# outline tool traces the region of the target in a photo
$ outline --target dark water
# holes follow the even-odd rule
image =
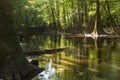
[[[110,38],[106,37],[102,38],[99,38],[95,40],[91,38],[87,38],[81,37],[78,38],[72,37],[57,36],[55,35],[47,36],[43,35],[45,36],[33,36],[25,38],[20,41],[23,43],[21,43],[24,50],[41,50],[46,49],[57,48],[70,47],[64,51],[60,52],[56,54],[47,54],[40,56],[33,57],[38,60],[39,60],[39,67],[45,67],[46,63],[47,65],[47,60],[49,59],[51,60],[54,67],[55,67],[56,73],[55,77],[50,79],[51,80],[120,80],[120,39],[118,38]],[[35,80],[35,77],[34,79],[31,80]]]

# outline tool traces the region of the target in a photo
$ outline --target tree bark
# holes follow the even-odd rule
[[[95,15],[96,18],[93,32],[91,34],[95,35],[99,35],[100,34],[102,30],[101,25],[101,20],[100,7],[100,1],[98,0],[96,0],[96,17]]]
[[[96,24],[94,30],[96,34],[96,31],[99,35],[100,34],[102,30],[101,25],[101,20],[100,7],[100,1],[98,0],[96,0]]]
[[[29,64],[25,57],[24,56],[23,52],[18,42],[18,41],[15,31],[15,27],[13,15],[12,4],[12,0],[0,0],[0,74],[4,79],[5,80],[23,80],[21,76],[25,76],[28,72],[28,71],[32,70],[32,69]]]

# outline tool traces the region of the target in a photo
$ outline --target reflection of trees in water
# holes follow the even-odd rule
[[[111,44],[111,49],[113,49],[111,50],[116,49],[117,45],[117,44],[120,40],[119,38],[111,38],[113,39],[108,38],[107,39],[106,38],[107,44]]]
[[[47,36],[26,36],[28,37],[24,37],[21,42],[26,44],[25,47],[26,49],[24,50],[37,50],[41,47],[39,46],[44,46],[47,39]]]
[[[113,59],[113,56],[117,54],[115,52],[117,49],[117,45],[120,40],[117,38],[106,38],[108,37],[100,39],[100,41],[98,41],[98,47],[101,47],[102,49],[103,50],[99,49],[98,52],[98,58],[100,58],[100,60],[98,68],[100,72],[99,72],[97,76],[98,78],[102,78],[110,80],[116,79],[114,80],[119,80],[118,77],[119,79],[118,74],[117,72],[116,74],[116,70],[115,72],[113,67],[112,69],[113,64],[115,67],[116,63],[113,63],[113,61],[117,61]]]
[[[108,60],[106,61],[110,61],[111,57],[111,53],[116,49],[117,44],[119,40],[120,39],[115,38],[117,39],[113,38],[104,38],[106,37],[102,38],[103,37],[96,39],[97,40],[90,38],[83,38],[75,39],[74,44],[74,46],[81,48],[79,49],[80,53],[79,51],[80,55],[89,56],[90,53],[89,52],[91,48],[95,48],[96,50],[97,58],[99,59],[98,62],[101,63],[102,58],[105,54],[109,55],[107,56]],[[107,52],[106,51],[104,55],[104,53],[105,49]],[[107,45],[104,45],[105,44]]]
[[[54,44],[50,46],[54,48],[57,48],[55,47],[60,46],[61,40],[60,42],[61,38],[61,35],[50,35],[50,41]]]
[[[77,58],[82,59],[86,59],[86,58],[82,56],[86,56],[88,59],[90,55],[91,55],[90,50],[95,50],[95,53],[93,53],[97,55],[98,63],[101,64],[101,62],[105,61],[109,62],[108,61],[110,62],[111,61],[112,53],[116,48],[116,47],[118,43],[119,39],[115,38],[117,39],[114,38],[100,37],[99,38],[95,40],[91,38],[82,38],[84,37],[80,38],[82,37],[78,38],[72,38],[74,37],[68,39],[73,42],[74,47],[76,47],[78,49],[77,52],[78,50],[77,54]]]
[[[72,68],[73,71],[74,69],[75,74],[79,75],[80,76],[82,77],[80,78],[86,79],[84,78],[89,79],[89,78],[91,71],[92,70],[103,70],[100,68],[99,67],[104,64],[102,63],[107,63],[111,61],[112,53],[114,50],[112,49],[116,49],[116,47],[118,43],[119,39],[103,38],[99,38],[96,40],[95,40],[91,38],[86,38],[82,37],[76,38],[74,37],[68,38],[61,36],[53,35],[49,36],[44,37],[46,36],[38,37],[39,36],[35,37],[29,38],[28,39],[29,40],[28,45],[30,42],[30,44],[34,44],[33,46],[35,45],[37,49],[40,46],[44,48],[46,48],[43,46],[47,45],[50,47],[48,48],[55,48],[59,46],[61,46],[61,44],[66,46],[70,46],[72,42],[72,49],[69,50],[69,49],[64,52],[62,53],[64,54],[55,54],[54,57],[48,57],[53,60],[54,64],[59,65],[61,65],[68,68]],[[66,72],[63,74],[67,75],[71,74]],[[94,55],[92,59],[91,59],[90,55]],[[30,41],[29,39],[31,39],[34,41]],[[49,45],[48,45],[48,41],[50,41]],[[87,68],[89,68],[93,68],[90,70]],[[46,57],[45,59],[47,60],[48,58]],[[74,64],[75,64],[75,66],[71,65]],[[99,75],[102,73],[98,74]],[[90,61],[92,62],[89,62]]]
[[[26,50],[36,50],[48,48],[57,48],[55,47],[60,46],[61,42],[60,39],[61,41],[61,36],[59,35],[34,35],[32,36],[28,36],[21,39],[20,40],[21,43],[25,43],[26,45],[25,46]]]

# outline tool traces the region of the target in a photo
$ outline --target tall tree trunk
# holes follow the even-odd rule
[[[101,25],[101,19],[100,6],[100,1],[98,0],[96,0],[96,5],[97,3],[96,8],[96,25],[97,29],[96,29],[98,33],[99,35],[101,30],[102,32]]]
[[[0,0],[0,75],[4,75],[2,76],[6,79],[4,80],[21,80],[21,76],[22,76],[28,73],[28,71],[29,71],[33,68],[30,68],[29,64],[25,57],[24,56],[21,48],[18,42],[17,37],[15,31],[15,26],[13,17],[11,1],[13,0]]]
[[[56,0],[56,12],[57,22],[56,29],[57,27],[57,32],[59,32],[61,26],[60,21],[60,13],[59,4],[59,0]]]
[[[72,0],[71,3],[72,1],[71,5],[72,3],[71,9],[72,7],[72,11],[71,22],[71,27],[75,27],[75,23],[74,19],[75,13],[75,3],[74,2],[76,1]]]
[[[101,29],[102,31],[101,26],[101,20],[100,7],[100,1],[98,0],[96,0],[96,19],[95,23],[94,30],[92,34],[100,34]]]
[[[86,0],[84,0],[83,3],[83,18],[82,27],[84,28],[85,34],[87,32],[86,30],[88,23],[87,25],[88,21],[88,13],[87,8],[87,4]]]
[[[66,17],[67,17],[66,14],[66,7],[65,3],[67,3],[63,0],[64,4],[63,2],[63,19],[64,27],[68,26],[67,25],[67,23],[66,20],[67,22]]]
[[[80,0],[77,0],[77,7],[78,11],[77,20],[77,24],[80,28],[81,26],[81,18],[80,13],[81,15],[80,8],[81,10],[80,5]]]
[[[53,21],[52,23],[53,25],[52,26],[53,28],[51,29],[55,31],[56,29],[56,24],[55,13],[54,15],[55,11],[54,6],[55,8],[54,3],[54,1],[53,0],[49,0],[49,3],[51,7],[50,8],[52,16]]]

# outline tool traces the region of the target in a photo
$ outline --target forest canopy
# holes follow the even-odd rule
[[[113,33],[118,32],[116,33],[120,32],[118,31],[120,23],[120,2],[119,0],[21,0],[16,0],[12,3],[14,3],[14,11],[16,22],[17,27],[19,28],[34,27],[38,27],[47,30],[54,30],[59,31],[63,29],[65,29],[72,28],[70,29],[76,28],[81,30],[79,32],[83,31],[82,30],[82,28],[87,30],[87,32],[91,32],[92,31],[95,24],[96,19],[96,15],[97,15],[100,16],[100,22],[102,30],[110,33],[108,28],[110,28],[110,30],[113,30]],[[100,5],[99,9],[100,14],[98,15],[97,12],[97,5]]]

